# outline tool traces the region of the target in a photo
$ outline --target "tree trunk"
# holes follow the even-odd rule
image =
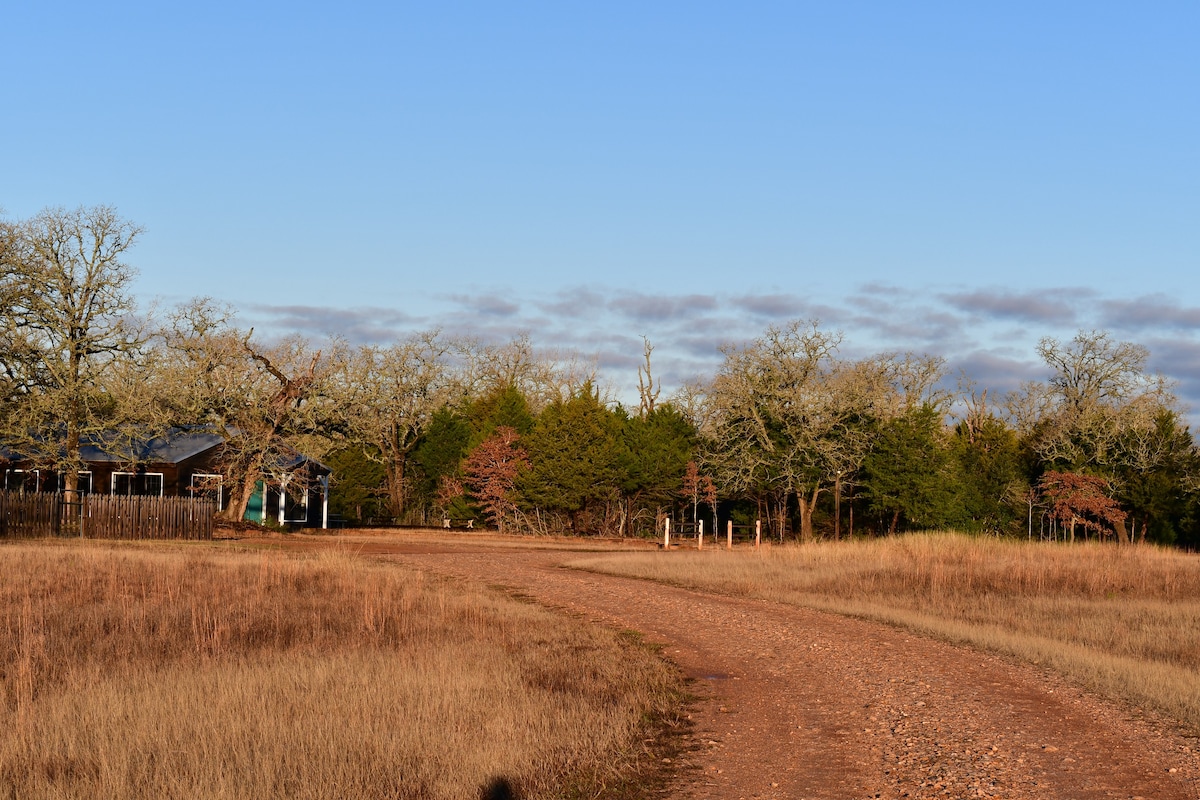
[[[813,515],[821,489],[818,483],[809,498],[805,498],[801,492],[797,492],[797,498],[801,523],[800,542],[810,542],[814,539],[813,520]]]
[[[841,472],[839,471],[836,476],[835,481],[835,514],[834,537],[834,541],[840,541],[841,535],[841,516],[840,512],[841,504],[841,483],[840,485]]]
[[[403,455],[397,455],[388,459],[385,465],[386,481],[388,496],[388,508],[396,522],[400,522],[406,508],[405,466],[405,459]]]
[[[78,425],[67,423],[66,446],[67,466],[64,472],[64,485],[63,489],[64,501],[68,503],[78,502],[79,498],[78,487],[78,465],[80,461],[81,438]]]
[[[78,396],[78,388],[70,402],[66,421],[65,440],[65,454],[67,462],[65,473],[64,498],[65,502],[74,502],[78,500],[78,470],[81,463],[81,428],[83,413]],[[72,374],[77,376],[79,368],[76,357],[73,352],[71,359]]]
[[[812,512],[808,505],[807,499],[802,493],[798,492],[797,497],[798,512],[800,517],[800,523],[799,540],[803,543],[808,542],[811,538],[812,534],[811,517]]]
[[[790,491],[785,491],[779,499],[776,505],[776,523],[778,527],[778,535],[780,543],[782,543],[785,535],[785,522],[787,518],[787,510]]]
[[[891,536],[895,536],[898,529],[898,522],[900,515],[900,510],[894,510],[890,525],[889,534]]]
[[[263,465],[265,461],[265,453],[251,453],[247,465],[243,468],[238,467],[236,463],[227,465],[226,469],[231,473],[229,477],[233,485],[239,488],[229,505],[222,514],[225,519],[234,522],[239,522],[243,520],[251,497],[254,493],[257,480],[263,479],[263,508],[266,503],[267,487],[263,470]]]
[[[1126,545],[1130,543],[1130,539],[1124,518],[1119,518],[1116,522],[1115,527],[1118,543],[1121,545]]]
[[[234,522],[238,522],[243,520],[250,500],[256,488],[257,481],[248,476],[243,480],[238,492],[224,512],[227,519]],[[266,485],[264,481],[263,492],[263,503],[265,508],[266,498]]]

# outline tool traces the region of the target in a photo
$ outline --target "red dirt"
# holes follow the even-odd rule
[[[1196,800],[1200,797],[1200,743],[1158,721],[1085,693],[1038,668],[870,623],[773,603],[727,597],[560,568],[581,553],[487,547],[484,540],[432,544],[388,538],[353,543],[365,555],[388,556],[424,569],[510,589],[601,623],[640,631],[693,678],[701,699],[693,710],[694,746],[681,765],[672,796],[714,800],[828,798],[1130,798]],[[290,540],[287,546],[320,547],[338,540]]]

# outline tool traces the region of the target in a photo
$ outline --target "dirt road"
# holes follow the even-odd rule
[[[696,743],[672,796],[715,800],[849,798],[1142,798],[1157,800],[1200,799],[1200,762],[1195,741],[1073,688],[1037,669],[874,624],[766,602],[736,599],[565,569],[559,565],[582,556],[574,553],[406,545],[393,558],[436,572],[515,589],[547,605],[566,609],[605,624],[638,630],[662,647],[695,680],[702,699],[693,711]]]

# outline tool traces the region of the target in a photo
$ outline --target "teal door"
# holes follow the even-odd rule
[[[245,511],[243,519],[247,521],[260,522],[263,520],[264,486],[263,481],[257,481],[255,485],[255,490],[253,494],[250,498]]]

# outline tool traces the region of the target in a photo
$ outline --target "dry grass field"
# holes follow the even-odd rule
[[[1200,734],[1200,556],[1146,546],[1122,547],[1100,544],[1047,544],[943,534],[924,534],[876,540],[734,550],[681,551],[587,557],[571,563],[577,568],[638,577],[733,595],[761,598],[885,622],[961,643],[1009,654],[1047,667],[1096,692],[1169,716]]]
[[[680,678],[664,661],[637,642],[496,593],[339,553],[304,556],[193,546],[27,542],[0,546],[0,798],[473,798],[498,775],[510,780],[525,798],[625,797],[661,766],[648,743],[680,706]]]

